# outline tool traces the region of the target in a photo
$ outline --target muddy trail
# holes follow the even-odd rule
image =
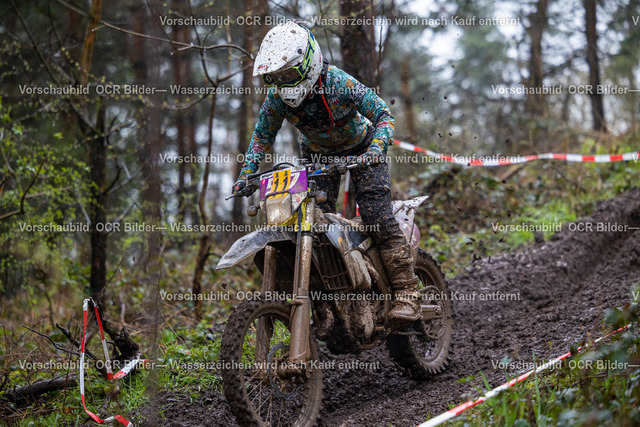
[[[336,356],[323,349],[324,359],[367,362],[376,369],[328,370],[324,372],[324,406],[320,420],[320,426],[406,426],[415,425],[461,401],[461,395],[472,391],[480,382],[479,370],[483,372],[493,387],[505,382],[505,367],[497,365],[506,355],[513,360],[507,370],[512,376],[521,371],[533,357],[546,361],[569,350],[571,345],[591,336],[595,338],[603,334],[602,320],[605,309],[622,305],[628,301],[632,285],[640,281],[640,231],[628,227],[640,227],[640,187],[600,204],[592,215],[576,222],[572,227],[566,225],[547,242],[518,251],[480,260],[470,265],[463,274],[449,281],[453,293],[455,313],[455,343],[453,360],[448,370],[434,379],[426,382],[415,382],[401,375],[389,359],[385,348],[381,347],[355,356]],[[175,426],[219,426],[236,425],[222,395],[210,391],[199,401],[193,403],[177,395],[159,395],[157,403],[166,417],[157,424]],[[151,423],[156,424],[150,405],[143,415]],[[626,231],[600,231],[614,226],[627,227]],[[461,384],[457,380],[474,375],[474,380]]]

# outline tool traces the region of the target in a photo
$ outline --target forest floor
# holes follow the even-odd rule
[[[602,320],[606,309],[623,305],[629,301],[631,287],[640,280],[640,188],[635,188],[617,197],[600,203],[591,215],[575,222],[585,228],[591,223],[593,232],[570,231],[566,225],[547,242],[531,246],[526,249],[478,260],[449,282],[454,297],[455,323],[455,343],[453,361],[445,372],[428,382],[416,382],[402,376],[394,366],[383,347],[368,351],[356,356],[333,355],[323,348],[323,357],[345,361],[356,360],[376,364],[380,369],[356,370],[324,370],[324,407],[321,413],[320,426],[414,426],[460,402],[482,384],[481,373],[493,388],[519,373],[497,365],[506,357],[510,357],[513,366],[536,359],[539,364],[568,351],[570,347],[589,338],[597,338],[605,333]],[[203,391],[197,400],[169,392],[162,392],[135,415],[133,419],[147,419],[147,425],[184,426],[231,426],[236,425],[222,394],[216,391]],[[516,301],[497,299],[479,300],[479,294],[519,295]],[[626,231],[596,231],[611,226],[626,226]]]

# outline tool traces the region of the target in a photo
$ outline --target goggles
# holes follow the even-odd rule
[[[262,79],[267,86],[286,87],[292,87],[296,86],[305,79],[310,69],[315,49],[315,40],[313,35],[309,31],[309,41],[303,60],[296,65],[285,70],[272,73],[267,73],[262,75]]]

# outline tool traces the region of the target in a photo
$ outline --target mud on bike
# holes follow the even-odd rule
[[[451,357],[453,325],[452,301],[443,273],[429,254],[418,247],[420,236],[414,221],[415,211],[429,196],[393,202],[394,214],[414,252],[415,271],[420,280],[419,288],[422,318],[414,323],[393,326],[386,319],[391,308],[392,290],[376,244],[366,231],[360,218],[350,220],[318,210],[315,203],[327,200],[326,193],[317,189],[315,178],[324,174],[345,174],[348,170],[368,165],[351,161],[325,165],[310,164],[297,166],[284,162],[267,171],[248,176],[246,188],[231,197],[248,196],[259,190],[259,206],[249,206],[248,215],[255,216],[260,209],[266,214],[266,226],[241,237],[220,260],[216,268],[228,268],[252,257],[263,276],[261,290],[236,308],[227,323],[221,343],[222,374],[225,396],[239,425],[277,426],[281,425],[314,426],[322,404],[322,370],[318,342],[323,342],[332,353],[357,353],[385,343],[394,362],[406,374],[415,379],[427,379],[445,369]]]

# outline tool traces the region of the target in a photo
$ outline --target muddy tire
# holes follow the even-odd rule
[[[421,305],[437,305],[438,314],[432,319],[415,322],[402,334],[395,334],[390,336],[387,341],[387,346],[391,357],[400,370],[414,380],[426,380],[445,370],[451,361],[453,338],[453,306],[450,292],[441,269],[429,254],[423,250],[419,248],[415,267],[416,275],[420,278],[419,291],[421,295]]]
[[[321,408],[322,394],[322,372],[318,364],[308,363],[304,374],[283,376],[278,373],[278,366],[284,366],[288,356],[288,345],[291,333],[289,323],[291,312],[291,306],[283,302],[253,300],[244,302],[236,308],[226,325],[221,344],[222,374],[225,397],[239,425],[244,426],[314,426]],[[266,362],[260,359],[256,345],[257,326],[258,322],[265,322],[268,326],[270,336],[267,351],[268,355]],[[319,354],[315,339],[310,337],[311,360],[319,361]]]

